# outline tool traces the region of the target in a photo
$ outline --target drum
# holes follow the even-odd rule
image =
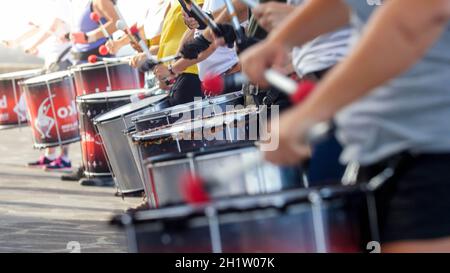
[[[226,168],[227,165],[242,165],[255,159],[260,153],[259,149],[255,146],[250,144],[243,144],[236,146],[212,147],[202,151],[179,155],[165,155],[157,158],[146,160],[145,164],[149,179],[145,181],[145,187],[148,194],[149,204],[153,207],[164,207],[180,204],[184,202],[181,184],[182,178],[190,173],[195,173],[203,177],[207,176],[219,168]],[[279,192],[285,190],[304,187],[301,169],[297,167],[284,167],[284,168],[267,163],[260,163],[249,171],[236,177],[232,181],[211,181],[207,186],[209,194],[214,200],[236,196],[245,196]]]
[[[365,195],[359,187],[341,187],[314,189],[299,189],[266,195],[232,198],[194,207],[185,205],[175,207],[139,212],[133,215],[122,215],[113,222],[125,228],[128,238],[129,250],[133,252],[176,253],[311,253],[319,252],[323,253],[362,252],[364,245],[370,241],[368,216]]]
[[[109,161],[112,172],[119,189],[122,193],[129,193],[143,190],[142,170],[135,160],[126,135],[122,132],[131,125],[131,118],[141,113],[145,110],[153,109],[154,111],[158,111],[168,106],[167,95],[159,95],[150,97],[135,103],[130,104],[117,108],[94,119],[94,123],[103,140],[103,144]]]
[[[222,145],[226,145],[230,146],[234,144],[251,143],[258,140],[258,111],[256,107],[251,107],[243,109],[232,111],[221,114],[215,116],[184,121],[179,121],[174,124],[160,127],[136,133],[133,137],[135,144],[139,146],[140,155],[142,161],[162,155],[186,153],[199,150]]]
[[[43,71],[40,69],[33,69],[35,70],[30,70],[8,73],[0,75],[0,129],[6,129],[19,127],[27,124],[27,109],[24,96],[23,95],[23,91],[19,84],[23,80],[40,75]]]
[[[64,71],[49,74],[32,78],[21,83],[26,94],[26,99],[30,117],[30,123],[34,140],[34,146],[40,149],[64,145],[79,141],[80,139],[78,117],[75,101],[75,91],[73,83],[73,78],[70,72]]]
[[[244,104],[244,99],[242,91],[228,94],[197,101],[168,108],[158,112],[154,112],[150,111],[132,119],[132,121],[136,126],[136,131],[139,132],[155,128],[174,123],[180,120],[190,120],[199,117],[209,116],[227,111],[227,108],[231,108],[238,105],[243,106]]]
[[[143,88],[144,84],[144,76],[136,69],[129,66],[127,61],[124,60],[118,61],[98,62],[94,64],[88,63],[77,65],[71,68],[74,75],[76,88],[78,96],[100,92],[137,89]]]
[[[143,91],[141,90],[125,90],[112,92],[92,94],[80,96],[76,98],[79,113],[81,141],[83,164],[86,176],[91,177],[109,177],[111,174],[107,159],[104,151],[102,138],[97,132],[93,122],[96,117],[117,108],[130,103],[130,96]],[[119,130],[117,133],[122,134]]]

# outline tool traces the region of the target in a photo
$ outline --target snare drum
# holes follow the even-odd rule
[[[30,70],[8,73],[0,75],[0,129],[6,129],[19,127],[27,124],[27,109],[24,96],[23,95],[23,91],[19,84],[23,80],[40,75],[43,71],[40,69],[33,69],[35,70]]]
[[[203,177],[220,168],[224,168],[228,165],[243,165],[253,160],[261,153],[258,148],[253,145],[244,143],[240,145],[216,147],[209,148],[202,151],[185,154],[177,155],[172,154],[150,159],[144,163],[149,179],[145,181],[145,186],[150,205],[156,207],[164,207],[183,203],[184,201],[181,184],[182,178],[190,173],[195,173]],[[231,181],[212,181],[206,186],[209,194],[214,200],[236,196],[246,196],[278,192],[289,189],[304,187],[301,169],[297,167],[284,168],[267,163],[261,163],[256,166],[247,172],[236,177]]]
[[[91,177],[109,177],[111,174],[107,159],[104,151],[102,138],[97,132],[93,122],[96,117],[117,108],[130,103],[130,96],[143,91],[141,90],[126,90],[122,91],[84,95],[76,98],[78,108],[80,123],[81,142],[83,163],[86,176]],[[119,131],[116,133],[120,134],[123,132]]]
[[[173,253],[206,253],[210,252],[221,253],[323,253],[362,252],[364,243],[368,243],[368,216],[364,194],[359,187],[337,187],[335,188],[293,190],[267,195],[233,198],[214,202],[206,205],[193,207],[185,205],[151,211],[139,212],[133,215],[123,215],[118,218],[120,224],[125,227],[128,237],[129,251],[134,252]]]
[[[136,131],[139,132],[175,123],[180,120],[190,120],[195,118],[208,116],[227,111],[227,108],[233,107],[239,105],[244,106],[244,99],[242,91],[228,94],[215,97],[211,97],[206,99],[189,103],[171,107],[158,112],[148,111],[148,112],[134,118],[132,120],[136,127]]]
[[[129,66],[128,62],[124,60],[111,61],[105,62],[103,61],[92,64],[88,63],[77,65],[71,68],[74,75],[77,94],[77,96],[108,91],[128,90],[144,88],[144,75],[137,70]]]
[[[258,112],[256,108],[253,107],[227,112],[220,115],[209,117],[177,122],[171,125],[166,125],[158,128],[140,132],[133,135],[133,140],[139,147],[141,160],[146,160],[150,158],[166,154],[175,154],[186,153],[202,149],[224,145],[240,144],[249,142],[251,143],[258,140]]]
[[[128,193],[140,191],[144,189],[142,176],[142,170],[133,157],[133,153],[129,145],[127,137],[123,132],[131,125],[131,118],[140,114],[144,111],[154,110],[159,111],[168,106],[167,95],[159,95],[150,97],[135,103],[129,104],[115,109],[94,119],[94,123],[103,140],[104,147],[110,164],[111,169],[119,189],[123,193]]]
[[[69,144],[80,140],[77,109],[75,103],[75,91],[73,83],[73,78],[70,72],[62,71],[32,78],[21,83],[26,94],[26,99],[30,117],[30,123],[34,139],[34,146],[41,149]]]

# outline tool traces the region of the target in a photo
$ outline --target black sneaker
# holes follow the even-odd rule
[[[84,168],[82,167],[80,167],[76,169],[78,170],[73,171],[71,174],[61,176],[61,180],[64,181],[77,181],[77,182],[84,177]]]
[[[79,182],[80,185],[82,186],[86,186],[105,187],[111,187],[115,185],[114,180],[110,177],[102,178],[104,177],[100,178],[82,178]]]
[[[27,163],[27,166],[30,167],[36,167],[43,168],[47,166],[51,163],[54,162],[45,156],[41,156],[37,161]]]

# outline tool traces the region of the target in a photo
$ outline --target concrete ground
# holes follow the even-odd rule
[[[0,131],[0,252],[70,252],[79,246],[82,252],[127,252],[126,239],[123,232],[109,226],[108,222],[112,216],[128,208],[139,204],[143,198],[128,198],[124,200],[114,196],[115,188],[89,187],[83,187],[75,182],[64,182],[59,179],[61,174],[44,172],[43,170],[24,167],[26,162],[39,157],[39,151],[32,149],[31,132],[29,128]],[[80,146],[78,143],[71,145],[71,155],[74,166],[78,166],[81,161]]]

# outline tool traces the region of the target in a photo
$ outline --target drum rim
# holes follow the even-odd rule
[[[70,71],[75,72],[81,72],[85,71],[94,70],[98,68],[102,68],[116,66],[125,64],[125,65],[129,66],[127,61],[122,60],[118,60],[116,61],[107,61],[109,62],[101,61],[97,62],[93,64],[89,63],[84,63],[73,66],[69,68]],[[104,65],[106,63],[109,65]]]
[[[126,89],[128,90],[124,90],[108,91],[95,93],[87,94],[79,96],[76,97],[76,102],[79,103],[94,103],[106,101],[112,101],[110,102],[118,101],[122,101],[127,98],[130,99],[131,95],[137,94],[140,89]],[[101,95],[105,95],[104,94],[116,94],[119,96],[110,97],[101,97]],[[123,93],[127,91],[131,92],[129,94],[125,94]],[[92,98],[90,97],[100,96],[97,98]],[[117,94],[122,94],[120,96]]]
[[[204,122],[213,121],[216,119],[219,120],[214,123],[214,126],[226,125],[223,119],[222,121],[218,118],[229,112],[224,112],[223,115],[219,115],[210,117],[198,118],[184,121],[176,123],[170,125],[157,128],[151,129],[151,132],[142,131],[137,133],[133,136],[133,140],[138,142],[141,141],[146,141],[165,137],[172,136],[178,134],[182,134],[189,129],[190,132],[198,131],[199,128],[207,128]],[[253,107],[248,108],[244,108],[243,110],[237,110],[233,112],[243,112],[246,113],[240,117],[244,118],[253,114],[259,114],[259,111]],[[201,126],[194,126],[185,130],[182,130],[186,124],[192,124],[201,120],[202,122]],[[242,121],[242,119],[237,119],[235,115],[223,117],[227,119],[232,119],[231,122]],[[169,130],[175,127],[175,126],[181,128],[175,132]],[[250,112],[250,110],[255,110],[255,112]]]
[[[29,87],[42,85],[51,84],[58,82],[61,82],[67,79],[69,79],[73,80],[73,75],[70,71],[67,70],[45,74],[40,75],[35,77],[29,78],[25,80],[20,82],[19,85]],[[48,77],[49,76],[53,76],[49,80],[46,80],[36,81],[40,78]],[[56,76],[60,75],[60,77],[57,77]],[[54,79],[53,77],[54,75],[55,77]]]
[[[161,97],[161,99],[156,101],[153,103],[149,103],[131,111],[125,112],[120,113],[122,114],[117,114],[113,116],[107,118],[103,118],[104,116],[111,115],[110,112],[118,112],[129,105],[135,103],[130,103],[114,109],[109,112],[107,112],[93,119],[94,124],[100,124],[117,120],[118,118],[125,117],[150,107],[153,108],[157,108],[163,104],[167,102],[168,95],[166,94],[164,95],[158,95],[147,98],[138,102],[136,102],[136,104],[140,103],[144,103],[144,102],[156,97]],[[161,106],[160,110],[164,109]]]
[[[355,185],[351,186],[332,186],[320,188],[298,189],[293,189],[260,195],[244,196],[237,196],[224,199],[217,199],[210,203],[200,204],[198,206],[180,205],[169,207],[164,207],[160,208],[156,211],[143,211],[137,212],[132,215],[128,214],[131,218],[131,221],[123,221],[128,219],[123,219],[124,217],[119,218],[119,225],[126,226],[143,223],[149,223],[168,222],[174,220],[179,220],[183,221],[205,216],[207,212],[208,208],[214,210],[220,215],[221,213],[248,212],[271,209],[282,210],[296,204],[311,204],[309,200],[312,194],[316,194],[325,201],[330,201],[339,197],[364,194],[363,185]]]
[[[80,136],[67,140],[63,141],[59,143],[60,142],[55,142],[51,144],[44,144],[34,143],[33,146],[37,149],[43,149],[57,147],[63,145],[65,145],[75,143],[81,141],[81,136]]]
[[[145,114],[132,118],[132,123],[137,123],[149,121],[158,119],[162,117],[166,117],[168,115],[175,115],[179,114],[184,113],[198,109],[203,109],[207,107],[205,106],[221,104],[235,100],[243,97],[243,91],[239,91],[231,93],[222,95],[211,98],[200,100],[202,101],[192,102],[188,103],[174,106],[164,109],[162,111]],[[199,104],[200,104],[201,102],[202,107],[192,107]],[[177,111],[173,111],[174,108]],[[216,101],[220,99],[223,100]]]
[[[32,69],[28,70],[23,70],[19,71],[11,72],[0,74],[0,81],[1,81],[22,80],[31,78],[37,76],[42,75],[44,71],[43,69]],[[17,74],[20,72],[30,72],[30,73],[25,75],[23,74],[19,76],[12,76],[13,74]],[[34,72],[34,73],[31,72],[35,71]]]

